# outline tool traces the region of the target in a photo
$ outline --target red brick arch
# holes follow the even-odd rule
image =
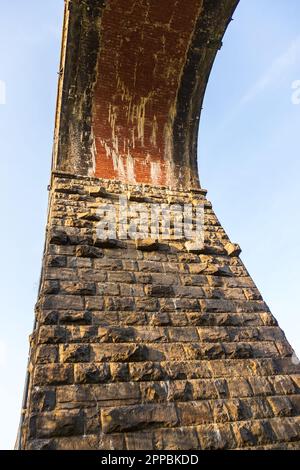
[[[174,170],[172,166],[173,127],[176,111],[176,100],[182,72],[185,62],[187,45],[190,41],[195,25],[203,4],[202,0],[191,0],[184,2],[169,0],[160,1],[112,0],[109,7],[105,10],[102,19],[101,49],[98,60],[98,70],[93,112],[93,124],[96,148],[96,176],[105,176],[135,182],[143,182],[162,185],[172,182]]]
[[[58,143],[56,151],[55,169],[128,182],[168,186],[199,187],[197,163],[197,138],[201,105],[212,65],[222,42],[222,38],[239,0],[85,0],[67,0],[67,9],[62,67],[60,113],[57,128]]]

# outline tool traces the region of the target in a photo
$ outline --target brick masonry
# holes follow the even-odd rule
[[[155,184],[170,184],[173,170],[172,162],[173,122],[175,118],[177,94],[182,69],[184,65],[186,48],[192,35],[199,12],[202,7],[202,0],[189,0],[189,8],[181,8],[172,0],[137,3],[133,0],[117,0],[111,8],[105,9],[102,18],[102,45],[98,60],[98,77],[95,88],[93,122],[96,150],[96,176],[117,178],[133,182],[145,182]]]
[[[222,44],[223,37],[239,0],[191,0],[187,2],[175,0],[106,0],[66,0],[66,6],[54,152],[54,168],[68,173],[114,179],[128,183],[144,183],[156,186],[167,185],[171,187],[199,187],[197,163],[197,142],[200,114],[205,90],[215,57]]]

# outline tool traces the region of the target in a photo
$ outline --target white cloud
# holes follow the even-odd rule
[[[278,86],[281,82],[282,78],[286,72],[289,72],[291,68],[299,63],[300,49],[300,36],[297,36],[289,45],[283,53],[275,59],[262,75],[245,93],[242,97],[227,113],[226,117],[220,125],[220,129],[224,129],[233,123],[242,111],[245,106],[246,106],[254,100],[262,93],[268,90],[269,88]],[[289,97],[290,90],[287,90],[288,96]]]
[[[4,367],[6,364],[6,359],[7,347],[5,342],[1,340],[0,341],[0,367]]]
[[[289,46],[284,52],[284,53],[277,57],[266,71],[256,82],[245,94],[242,98],[240,102],[240,106],[244,105],[256,98],[260,93],[265,91],[268,87],[279,82],[285,72],[291,67],[298,63],[299,59],[300,49],[300,35],[291,42]]]

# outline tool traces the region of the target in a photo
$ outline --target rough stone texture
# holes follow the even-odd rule
[[[205,197],[205,191],[176,191],[161,187],[128,185],[125,190],[124,185],[116,182],[80,177],[67,178],[57,175],[52,186],[49,220],[40,294],[36,309],[36,327],[32,338],[30,368],[30,384],[22,431],[22,449],[183,449],[300,448],[300,370],[282,331],[262,299],[237,253],[228,253],[224,247],[232,246]],[[151,251],[128,239],[122,249],[114,244],[102,249],[100,257],[95,255],[95,230],[97,222],[78,219],[78,212],[91,213],[94,208],[124,192],[128,195],[165,200],[171,197],[179,203],[195,200],[205,205],[205,242],[211,254],[196,254],[186,251],[184,239],[173,246],[171,238]],[[106,190],[105,198],[91,195],[99,184]],[[86,244],[83,257],[80,242],[83,238]]]

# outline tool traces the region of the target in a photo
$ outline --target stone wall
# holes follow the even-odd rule
[[[239,247],[231,243],[221,226],[203,190],[183,192],[160,187],[126,185],[118,182],[55,173],[50,191],[50,206],[40,294],[36,307],[36,323],[31,342],[29,391],[21,431],[22,449],[187,449],[300,448],[300,369],[296,362],[291,348],[241,261]],[[201,250],[187,251],[186,240],[167,240],[155,243],[109,240],[103,242],[96,237],[97,208],[109,201],[115,201],[120,194],[145,205],[155,202],[204,204],[205,210],[205,243]]]

